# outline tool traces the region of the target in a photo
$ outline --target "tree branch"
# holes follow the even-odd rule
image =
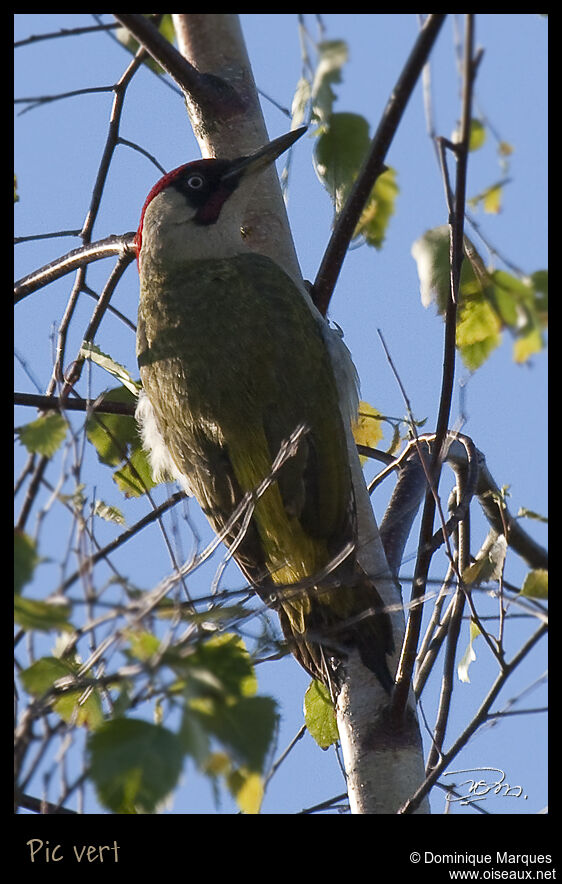
[[[27,275],[15,283],[14,290],[14,303],[18,302],[30,294],[73,271],[78,269],[92,262],[115,255],[126,256],[132,261],[135,257],[134,242],[135,232],[131,232],[121,235],[112,235],[92,243],[88,243],[71,251]]]
[[[225,116],[239,115],[245,108],[245,102],[233,87],[226,81],[212,74],[199,71],[167,40],[151,22],[141,14],[112,14],[130,32],[155,60],[178,84],[207,114]]]

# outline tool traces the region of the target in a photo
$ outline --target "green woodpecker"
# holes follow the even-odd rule
[[[136,239],[140,284],[137,353],[143,387],[136,414],[155,478],[174,477],[198,501],[215,531],[221,536],[256,593],[278,613],[289,648],[306,671],[337,692],[339,669],[350,647],[358,648],[364,664],[373,670],[386,691],[393,685],[385,656],[393,651],[392,627],[376,589],[357,564],[355,550],[355,509],[344,421],[350,422],[357,407],[356,377],[347,348],[314,307],[309,296],[271,259],[248,250],[241,229],[243,214],[257,174],[291,146],[304,130],[296,130],[271,142],[254,154],[233,160],[205,159],[186,164],[165,175],[152,189],[144,206]]]

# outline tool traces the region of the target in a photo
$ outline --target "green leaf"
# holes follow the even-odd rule
[[[520,595],[532,598],[541,599],[548,599],[548,571],[545,569],[536,569],[531,571],[526,575]]]
[[[52,708],[65,722],[87,727],[92,730],[100,727],[103,722],[103,715],[100,695],[97,690],[80,688],[75,690],[68,690],[53,699]],[[76,661],[62,660],[55,657],[43,657],[36,661],[28,668],[20,673],[22,683],[27,692],[36,697],[41,697],[54,687],[57,681],[70,675],[77,676],[81,665]],[[91,677],[89,672],[86,677]]]
[[[17,430],[21,442],[30,453],[36,453],[46,457],[52,457],[61,445],[65,438],[67,430],[67,423],[61,414],[54,413],[44,415]]]
[[[359,170],[370,143],[368,122],[363,116],[350,113],[334,113],[328,118],[326,127],[316,141],[314,156],[315,170],[321,182],[331,195],[336,211],[340,211]]]
[[[319,43],[317,47],[318,55],[318,61],[311,90],[313,119],[320,124],[325,125],[332,113],[333,104],[336,98],[332,86],[341,82],[341,75],[342,69],[348,59],[348,48],[346,42],[342,40],[332,40]]]
[[[121,491],[128,497],[139,497],[155,485],[147,454],[142,447],[137,425],[134,416],[93,413],[89,418],[86,425],[88,439],[96,449],[100,462],[112,467],[120,467],[113,473],[113,478]],[[121,386],[104,393],[103,401],[123,403],[134,408],[137,399],[126,386]],[[113,508],[103,510],[104,517],[119,521],[119,511]]]
[[[360,115],[349,113],[334,113],[329,116],[316,142],[314,153],[315,170],[320,180],[332,198],[336,213],[340,212],[343,207],[363,162],[370,145],[369,125],[366,119]],[[388,167],[385,172],[378,178],[367,200],[354,233],[354,237],[363,236],[368,244],[378,248],[382,245],[390,217],[394,212],[395,201],[399,189],[396,180],[396,171]]]
[[[40,561],[35,541],[24,532],[18,529],[14,529],[14,591],[16,594],[20,593],[24,585],[32,580],[37,563]]]
[[[500,316],[516,336],[513,349],[514,362],[525,363],[532,355],[542,350],[545,346],[541,328],[547,324],[548,310],[547,302],[548,294],[548,275],[546,271],[538,271],[530,277],[521,279],[505,271],[497,270],[490,274],[490,278],[493,283],[493,297]]]
[[[210,735],[207,729],[205,720],[186,706],[183,712],[181,725],[179,735],[184,752],[193,758],[199,768],[203,768],[210,756]]]
[[[535,305],[540,318],[546,326],[548,315],[548,270],[539,270],[532,274],[530,279],[535,291]]]
[[[491,274],[491,278],[494,283],[493,296],[496,309],[501,320],[506,326],[515,328],[517,324],[520,313],[518,306],[518,298],[512,285],[506,283],[510,275],[500,271],[496,271]]]
[[[74,627],[68,620],[72,610],[70,605],[60,605],[40,600],[28,599],[17,595],[14,602],[14,619],[16,623],[26,630],[48,631],[55,630],[73,631]]]
[[[490,274],[490,278],[494,284],[495,288],[501,290],[506,294],[510,295],[515,301],[525,305],[525,303],[532,304],[534,297],[533,288],[529,281],[521,279],[503,270],[495,270]]]
[[[156,485],[153,479],[152,472],[147,454],[142,448],[139,441],[138,447],[132,448],[129,457],[129,462],[119,469],[114,472],[113,478],[120,490],[128,497],[137,497],[141,496]]]
[[[272,698],[265,695],[255,697],[243,697],[237,701],[229,703],[215,703],[205,711],[201,708],[192,711],[193,715],[197,716],[207,731],[223,745],[233,752],[238,762],[252,771],[261,772],[274,734],[277,721],[276,701]]]
[[[141,387],[140,383],[134,381],[127,369],[107,354],[102,351],[98,346],[88,341],[84,341],[81,347],[80,354],[84,359],[88,359],[102,368],[118,380],[127,389],[135,400]]]
[[[58,679],[70,674],[75,674],[72,665],[66,663],[55,657],[43,657],[36,661],[29,667],[21,672],[20,676],[24,688],[33,696],[40,696],[48,691]]]
[[[95,785],[98,797],[102,804],[114,813],[154,813],[159,805],[177,785],[183,765],[183,752],[180,738],[163,726],[132,718],[119,718],[107,722],[92,735],[88,741],[90,761],[90,776]]]
[[[339,735],[334,707],[328,689],[317,680],[313,680],[306,691],[304,701],[304,713],[306,726],[314,739],[322,749],[326,749],[339,740]]]
[[[242,639],[235,634],[223,633],[200,643],[194,652],[182,660],[183,673],[188,677],[196,671],[199,673],[206,672],[212,673],[213,679],[202,683],[197,692],[200,695],[209,695],[216,695],[217,689],[222,699],[236,699],[255,695],[257,688],[257,681],[254,668],[249,654]]]
[[[501,270],[488,270],[471,241],[465,236],[464,241],[465,258],[462,263],[457,320],[457,347],[466,366],[471,370],[477,369],[500,343],[503,328],[508,327],[515,336],[514,360],[522,363],[545,346],[541,330],[546,323],[547,313],[547,271],[538,271],[532,276],[521,279]],[[413,244],[411,252],[417,264],[422,302],[425,307],[434,302],[440,315],[445,313],[450,290],[449,228],[443,225],[428,231]]]
[[[131,449],[140,447],[140,440],[135,419],[132,415],[102,414],[95,412],[90,415],[86,423],[87,437],[96,449],[100,462],[110,466],[116,466],[122,463]],[[136,403],[136,399],[126,386],[120,386],[107,392],[103,396],[102,402],[120,403],[134,407]]]
[[[238,765],[246,766],[251,771],[261,771],[274,733],[277,717],[275,701],[269,697],[256,697],[257,681],[251,659],[241,638],[232,634],[221,634],[200,643],[193,653],[179,659],[166,653],[164,661],[184,679],[187,705],[182,724],[182,738],[190,754],[195,754],[200,765],[209,758],[209,746],[204,737],[207,733],[234,755]]]

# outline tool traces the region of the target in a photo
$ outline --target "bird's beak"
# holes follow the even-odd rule
[[[304,126],[278,137],[250,155],[233,160],[231,164],[222,177],[222,180],[227,180],[232,177],[239,176],[254,175],[273,163],[278,157],[292,146],[306,131],[308,127]]]

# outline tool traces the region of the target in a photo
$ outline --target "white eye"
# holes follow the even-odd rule
[[[198,190],[202,188],[205,182],[203,177],[198,174],[193,174],[187,179],[187,183],[189,187],[195,190]]]

